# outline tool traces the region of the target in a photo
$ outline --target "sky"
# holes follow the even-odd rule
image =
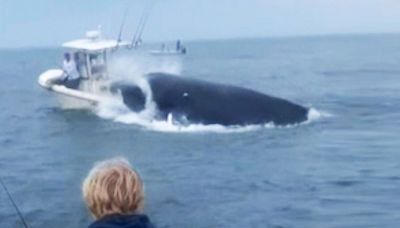
[[[143,35],[143,40],[149,42],[165,41],[178,39],[189,40],[218,39],[252,37],[298,36],[311,35],[366,33],[400,33],[400,0],[146,0],[19,0],[0,0],[0,48],[43,47],[51,47],[58,46],[65,41],[82,37],[87,30],[96,29],[100,24],[105,37],[116,38],[126,9],[128,13],[124,28],[123,38],[131,39],[146,5],[153,5],[150,16]]]

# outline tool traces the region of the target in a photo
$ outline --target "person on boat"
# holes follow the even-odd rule
[[[186,54],[186,49],[185,47],[181,45],[181,41],[179,39],[176,44],[176,51],[177,53]]]
[[[181,49],[181,41],[179,40],[177,40],[176,47],[176,52],[179,52]]]
[[[93,216],[96,220],[88,228],[96,228],[154,228],[154,226],[143,212],[144,204],[144,188],[143,183],[138,173],[134,170],[126,159],[122,158],[115,158],[95,164],[84,181],[82,187],[83,197],[88,208]]]
[[[76,89],[77,89],[80,83],[80,78],[78,70],[74,59],[71,58],[71,54],[69,53],[65,53],[64,56],[63,66],[64,76],[62,80],[62,84],[69,88]]]
[[[187,52],[186,47],[183,47],[181,50],[181,54],[186,54]]]

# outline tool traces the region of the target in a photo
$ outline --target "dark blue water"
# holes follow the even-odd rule
[[[197,132],[160,132],[132,124],[126,124],[101,118],[91,111],[60,109],[51,94],[39,88],[36,82],[38,75],[47,69],[58,65],[61,60],[62,49],[34,49],[0,50],[0,147],[0,174],[31,227],[85,227],[92,221],[81,198],[80,185],[93,162],[119,155],[127,157],[142,174],[146,187],[146,211],[158,227],[375,227],[398,227],[400,223],[398,194],[400,190],[400,35],[394,35],[329,37],[209,41],[187,43],[188,53],[183,62],[182,75],[247,87],[291,100],[329,114],[308,124],[287,128],[264,128],[235,133]],[[0,227],[22,227],[20,222],[4,190],[0,188]]]

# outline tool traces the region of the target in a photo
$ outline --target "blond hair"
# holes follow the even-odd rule
[[[128,161],[123,158],[113,158],[115,159],[106,160],[102,162],[96,163],[84,181],[82,187],[83,197],[87,206],[94,217],[98,219],[111,214],[133,214],[142,212],[144,205],[144,189],[142,181],[139,175],[132,168]]]

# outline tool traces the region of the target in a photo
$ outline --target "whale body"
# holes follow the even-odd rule
[[[168,119],[172,115],[174,119],[184,123],[219,124],[227,126],[232,125],[244,125],[274,123],[276,125],[289,125],[306,121],[309,109],[289,101],[264,94],[253,90],[235,86],[208,82],[206,81],[178,76],[162,73],[153,73],[145,76],[152,92],[152,98],[158,108],[157,118],[164,119]],[[119,90],[126,106],[135,111],[142,111],[145,107],[145,93],[137,85],[119,82],[113,85],[113,89]]]

